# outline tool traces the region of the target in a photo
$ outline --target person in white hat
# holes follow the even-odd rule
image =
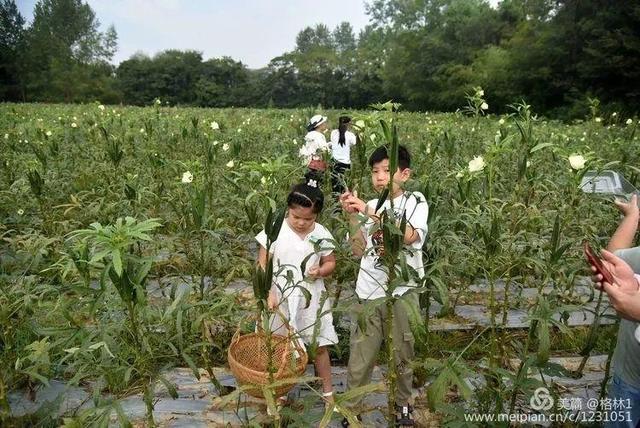
[[[329,148],[324,132],[328,129],[327,117],[320,115],[314,115],[309,121],[307,125],[307,130],[308,132],[305,136],[305,146],[321,148]],[[312,158],[309,164],[309,168],[313,170],[322,171],[326,170],[326,164],[320,159]]]

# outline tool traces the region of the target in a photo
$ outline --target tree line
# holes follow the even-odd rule
[[[13,0],[0,0],[0,96],[3,101],[100,102],[148,105],[158,98],[171,104],[211,107],[247,106],[258,107],[293,107],[315,105],[338,108],[359,108],[388,99],[403,103],[406,109],[452,111],[464,104],[464,95],[481,85],[492,112],[504,111],[508,105],[524,98],[538,112],[561,117],[585,116],[596,98],[603,109],[635,113],[640,100],[640,3],[609,0],[503,0],[494,8],[486,0],[371,0],[366,5],[370,23],[356,35],[347,21],[331,29],[322,23],[299,31],[294,49],[271,60],[267,67],[255,70],[230,57],[206,59],[197,51],[168,50],[153,56],[138,53],[116,66],[110,63],[117,46],[117,32],[112,26],[102,33],[93,10],[81,0],[39,0],[35,5],[33,22],[27,27]]]

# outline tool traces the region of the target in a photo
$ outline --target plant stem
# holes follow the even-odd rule
[[[510,408],[509,413],[512,414],[515,408],[516,400],[523,371],[527,360],[530,344],[537,327],[537,320],[532,320],[527,337],[520,360],[519,366],[514,383],[513,388],[510,404]]]
[[[151,383],[154,381],[151,378],[146,384],[144,388],[143,395],[143,399],[145,404],[146,410],[146,414],[147,422],[149,427],[154,427],[156,426],[153,415],[154,406],[153,399],[153,389]]]
[[[496,358],[498,354],[497,345],[496,322],[495,291],[495,281],[493,271],[490,271],[489,280],[490,319],[491,334],[490,338],[491,344],[491,352],[489,360],[489,367],[493,368],[497,365]]]
[[[210,355],[207,349],[206,345],[202,345],[201,354],[203,359],[204,367],[208,374],[211,382],[217,390],[220,395],[221,396],[225,395],[226,389],[219,381],[215,375],[211,361]]]
[[[6,385],[4,379],[3,373],[0,373],[0,422],[3,421],[10,416],[11,410],[9,405],[7,392]]]
[[[600,323],[600,308],[603,296],[603,292],[604,291],[600,290],[598,299],[594,313],[594,320],[590,327],[587,337],[586,342],[583,348],[580,353],[584,357],[575,373],[576,377],[582,377],[582,373],[589,357],[591,351],[595,344],[596,336]]]
[[[609,349],[605,368],[605,372],[604,377],[601,383],[599,402],[605,399],[606,393],[606,387],[608,382],[610,378],[610,371],[613,354],[614,353],[617,340],[617,335],[611,335],[610,340]],[[614,325],[616,332],[619,328],[619,319]]]
[[[127,302],[127,306],[129,317],[130,322],[135,343],[139,350],[140,344],[139,331],[137,323],[136,314],[136,310],[135,306],[133,302]]]
[[[386,321],[387,336],[386,340],[387,350],[387,363],[388,373],[387,377],[388,395],[388,426],[394,428],[395,424],[396,386],[397,382],[397,370],[395,356],[395,351],[393,333],[394,313],[393,311],[395,300],[394,296],[388,296],[385,303],[387,312]],[[391,269],[389,277],[390,283],[393,270]]]

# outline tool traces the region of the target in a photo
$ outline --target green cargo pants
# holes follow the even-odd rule
[[[364,301],[355,312],[351,327],[350,346],[350,353],[347,371],[347,391],[370,383],[372,371],[380,349],[387,336],[387,308],[384,298],[374,300]],[[418,294],[409,292],[394,302],[393,313],[393,345],[398,376],[397,380],[396,405],[408,405],[411,397],[413,374],[411,363],[414,357],[414,337],[410,328],[408,304],[418,306]],[[347,406],[359,413],[362,403],[363,395],[350,401]],[[364,320],[364,330],[358,325],[358,316],[364,310],[364,306],[370,306],[374,309],[366,309]]]

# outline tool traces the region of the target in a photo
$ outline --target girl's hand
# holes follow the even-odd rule
[[[321,277],[320,270],[320,266],[318,265],[313,265],[315,266],[311,266],[308,270],[307,276],[313,279],[316,279]]]
[[[267,305],[269,310],[273,310],[276,309],[279,304],[277,296],[275,290],[272,288],[269,293],[269,295],[267,301]]]
[[[640,218],[640,210],[638,206],[638,196],[635,194],[633,194],[629,203],[623,200],[617,199],[614,202],[617,207],[624,217],[633,216]]]
[[[638,293],[639,289],[638,282],[632,269],[626,262],[609,251],[603,250],[602,253],[602,262],[604,266],[613,276],[615,284],[604,283],[616,288],[619,292],[630,295],[634,295]],[[601,274],[596,273],[596,267],[590,266],[595,275],[593,279],[597,283],[597,287],[607,291],[608,287],[603,287],[603,278]]]

